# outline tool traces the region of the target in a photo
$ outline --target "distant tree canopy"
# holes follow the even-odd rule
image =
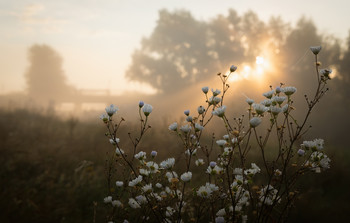
[[[66,82],[66,78],[64,72],[62,68],[62,58],[55,50],[50,47],[46,45],[34,45],[29,48],[28,54],[28,58],[30,65],[28,69],[25,74],[28,90],[28,94],[36,100],[39,101],[46,101],[60,98],[65,97],[73,91],[72,87],[68,86]]]
[[[302,57],[311,45],[323,45],[321,60],[326,65],[331,65],[335,68],[342,70],[343,79],[349,83],[349,65],[344,61],[349,59],[349,49],[345,52],[341,51],[340,41],[331,36],[327,36],[317,33],[317,29],[311,20],[301,18],[295,27],[286,23],[279,17],[273,17],[266,23],[259,19],[256,13],[250,11],[240,16],[235,10],[229,10],[227,16],[220,15],[209,21],[196,20],[188,11],[181,10],[172,12],[161,9],[156,27],[148,38],[144,38],[141,43],[141,48],[136,50],[132,56],[132,63],[125,75],[129,80],[147,83],[165,94],[174,92],[180,89],[185,88],[196,82],[204,80],[220,71],[226,71],[230,64],[255,63],[255,58],[261,54],[268,53],[273,54],[274,64],[278,68],[274,71],[279,73],[279,78],[289,81],[293,84],[298,77],[303,76],[303,83],[308,82],[309,78],[315,78],[310,76],[305,79],[305,74],[313,71],[312,57]],[[340,59],[343,53],[344,57]]]

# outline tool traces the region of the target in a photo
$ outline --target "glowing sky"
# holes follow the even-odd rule
[[[145,0],[105,0],[101,1],[93,0],[45,0],[38,1],[18,0],[14,1],[0,0],[0,94],[21,90],[25,88],[25,82],[23,75],[28,66],[27,55],[27,48],[34,44],[47,44],[54,48],[64,59],[63,67],[69,83],[79,88],[90,89],[110,89],[113,94],[120,94],[128,90],[137,89],[149,90],[138,85],[126,82],[123,76],[126,69],[131,63],[131,54],[140,44],[141,38],[149,35],[155,26],[159,10],[165,8],[169,10],[180,9],[188,9],[197,19],[206,20],[214,17],[218,14],[227,14],[229,8],[233,8],[241,15],[250,9],[257,13],[262,20],[266,21],[272,16],[281,16],[284,20],[294,24],[303,15],[314,20],[320,32],[345,39],[348,35],[350,16],[348,12],[350,1],[346,0],[292,0],[254,0],[250,1],[234,0]]]

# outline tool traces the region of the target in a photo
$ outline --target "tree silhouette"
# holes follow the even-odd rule
[[[255,61],[256,53],[261,50],[259,44],[268,40],[270,35],[266,26],[258,17],[255,13],[249,12],[239,17],[235,10],[230,10],[227,17],[221,15],[209,22],[195,20],[189,12],[181,10],[172,13],[166,10],[162,10],[159,14],[157,25],[149,38],[143,39],[141,49],[135,51],[132,57],[132,64],[126,74],[127,78],[134,81],[144,82],[164,93],[170,93],[182,88],[184,88],[196,82],[207,78],[233,62],[238,63],[244,61]]]
[[[27,88],[29,96],[34,98],[37,101],[41,102],[60,99],[67,97],[72,93],[73,88],[66,84],[66,78],[64,72],[62,68],[62,58],[55,50],[50,47],[46,45],[34,45],[29,48],[28,54],[28,58],[30,63],[29,67],[25,74],[27,84]]]

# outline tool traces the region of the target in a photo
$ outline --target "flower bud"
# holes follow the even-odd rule
[[[209,87],[203,87],[202,89],[203,93],[207,94],[209,90]]]
[[[237,67],[233,65],[231,65],[230,70],[230,72],[235,72],[237,69]]]

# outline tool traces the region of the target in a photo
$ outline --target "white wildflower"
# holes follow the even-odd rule
[[[146,165],[150,170],[151,173],[156,173],[157,172],[159,168],[158,164],[152,161],[148,162],[147,161]]]
[[[122,187],[124,185],[123,181],[116,181],[116,186],[118,187]]]
[[[235,168],[233,172],[233,174],[238,175],[242,175],[243,173],[243,169],[241,168]]]
[[[288,110],[289,106],[288,104],[285,104],[282,108],[283,113],[288,113],[288,112],[289,108]]]
[[[166,173],[166,177],[167,177],[169,182],[171,183],[172,182],[177,181],[178,177],[177,173],[174,171],[170,172],[168,172]]]
[[[264,96],[269,99],[271,99],[272,95],[273,97],[274,91],[275,90],[273,90],[263,93],[263,97]]]
[[[146,184],[146,185],[142,187],[142,191],[145,193],[152,192],[153,188],[152,190],[152,183],[148,184]]]
[[[132,187],[138,184],[142,181],[143,178],[140,174],[138,177],[131,181],[130,181],[128,185],[131,187]]]
[[[124,154],[124,151],[121,149],[117,147],[116,146],[116,151],[115,151],[117,156],[121,156],[119,155]]]
[[[282,175],[282,171],[281,171],[278,169],[277,168],[274,172],[276,177],[277,176],[281,176]]]
[[[224,155],[228,155],[233,152],[233,148],[231,147],[225,147],[224,150]]]
[[[320,69],[319,73],[323,76],[327,78],[329,78],[329,76],[332,72],[332,69],[328,68],[324,68],[326,69]]]
[[[113,200],[112,203],[112,205],[118,207],[122,206],[122,203],[118,200]]]
[[[269,109],[265,106],[261,104],[257,104],[255,103],[252,105],[258,115],[261,115]]]
[[[137,195],[139,196],[135,197],[138,203],[141,204],[146,204],[147,202],[147,201],[146,197],[142,195]]]
[[[214,97],[220,94],[222,92],[218,89],[214,90],[215,89],[211,89],[212,92]]]
[[[260,196],[259,198],[261,202],[267,205],[272,205],[275,199],[278,199],[277,194],[279,192],[270,185],[268,185],[260,190]]]
[[[310,49],[314,55],[316,55],[321,51],[322,47],[320,46],[311,46]]]
[[[160,163],[160,167],[164,169],[169,169],[173,167],[175,163],[175,158],[168,158],[168,159],[163,161]]]
[[[216,108],[212,113],[213,115],[217,115],[219,117],[223,117],[225,113],[226,107],[224,104],[223,106]]]
[[[322,169],[326,169],[330,168],[330,164],[329,164],[331,160],[329,159],[327,155],[321,152],[316,151],[312,153],[309,160],[305,164],[305,166],[309,166],[311,169],[319,173],[320,171],[321,173],[321,167]]]
[[[221,98],[212,96],[212,97],[209,98],[208,103],[210,104],[214,104],[215,105],[221,102]]]
[[[275,102],[280,105],[286,100],[286,97],[284,96],[275,96],[271,99],[274,103]]]
[[[108,196],[104,198],[104,203],[111,203],[112,201],[112,196]]]
[[[316,139],[312,141],[303,141],[303,144],[301,146],[302,148],[314,150],[321,150],[323,149],[324,141],[323,139]]]
[[[139,169],[139,173],[144,176],[150,176],[148,175],[152,172],[151,171],[144,169],[140,168],[142,169]]]
[[[207,171],[205,171],[209,174],[214,175],[223,173],[223,169],[217,165],[215,165],[215,167],[208,166]]]
[[[282,110],[282,109],[276,106],[271,106],[270,108],[270,112],[275,116],[277,116]]]
[[[216,216],[221,216],[222,217],[226,215],[226,212],[224,208],[222,209],[220,209],[216,214]]]
[[[280,89],[282,88],[278,86],[279,87],[276,87],[275,91],[278,95],[282,90]]]
[[[203,186],[199,187],[199,188],[196,193],[197,193],[197,195],[203,198],[207,198],[210,197],[213,191],[208,187],[204,186]]]
[[[183,125],[185,126],[181,126],[180,129],[181,131],[185,133],[189,133],[191,130],[192,129],[191,126],[187,125]]]
[[[109,142],[113,145],[115,145],[120,142],[120,139],[118,138],[114,138],[116,139],[109,139]]]
[[[262,101],[259,103],[265,106],[268,107],[272,104],[272,100],[268,99],[266,99]]]
[[[106,114],[102,114],[98,117],[105,123],[107,123],[110,119],[109,115]]]
[[[197,131],[201,131],[205,128],[198,123],[195,123],[195,127],[196,133]]]
[[[203,93],[207,94],[209,90],[209,87],[202,87],[202,89]]]
[[[262,121],[261,118],[257,117],[253,117],[250,121],[250,126],[253,128],[257,127]]]
[[[186,119],[187,122],[192,122],[193,120],[192,116],[187,116]]]
[[[143,160],[146,159],[146,152],[140,151],[139,153],[135,154],[135,156],[134,157],[139,160]]]
[[[170,217],[176,212],[174,208],[173,210],[173,208],[168,206],[166,209],[166,216],[169,217]],[[168,222],[167,220],[166,222]]]
[[[217,145],[222,146],[223,146],[228,142],[225,140],[218,140],[216,141]]]
[[[197,159],[195,162],[196,167],[197,166],[200,166],[204,164],[204,163],[203,159]]]
[[[282,92],[286,95],[289,96],[295,93],[297,90],[296,88],[291,86],[287,86],[287,87],[282,88]]]
[[[180,178],[181,178],[181,180],[185,182],[190,181],[192,177],[192,173],[190,172],[186,172],[182,174]]]
[[[254,163],[251,163],[251,168],[244,171],[245,174],[248,175],[250,174],[255,175],[256,173],[260,173],[261,169]]]
[[[178,130],[177,129],[178,124],[175,122],[170,125],[169,126],[169,130],[174,131]]]
[[[197,108],[198,114],[203,114],[205,112],[205,108],[202,106],[200,106]]]
[[[143,105],[142,110],[145,116],[150,116],[148,115],[152,112],[153,108],[152,106],[148,104],[144,104],[144,107]]]
[[[112,116],[119,110],[118,107],[113,104],[111,104],[111,105],[105,108],[106,113],[111,117]]]
[[[246,101],[249,105],[252,105],[254,102],[254,100],[249,98],[247,98]]]

